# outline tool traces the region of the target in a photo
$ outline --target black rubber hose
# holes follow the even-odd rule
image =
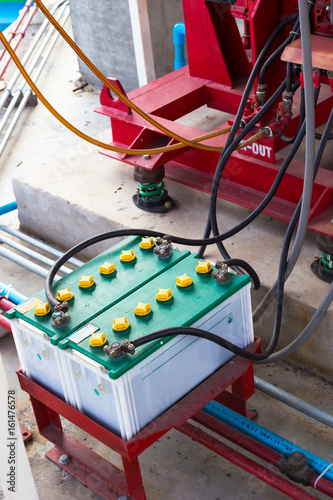
[[[295,344],[299,342],[298,348],[307,340],[312,332],[304,336],[307,326],[300,334],[300,335],[280,351],[271,355],[265,362],[271,362],[278,361],[285,358],[295,350]],[[314,181],[318,172],[321,160],[329,135],[331,129],[333,125],[333,110],[332,110],[324,131],[323,135],[316,154],[314,169]],[[301,197],[288,228],[286,235],[284,244],[286,248],[285,254],[288,254],[292,236],[300,216],[302,201],[302,197]],[[281,263],[281,275],[286,273],[288,263],[287,259]],[[289,347],[293,347],[293,350],[289,353]]]
[[[317,151],[315,159],[314,172],[314,181],[316,175],[317,175],[322,157],[330,131],[333,125],[333,111],[332,109],[329,119],[327,123],[320,143]],[[288,254],[292,236],[296,227],[300,214],[302,202],[302,197],[301,197],[295,210],[292,218],[289,224],[286,234],[284,242],[284,246],[286,247],[286,251],[284,253]],[[279,275],[285,275],[288,262],[287,259],[284,261],[280,261],[281,271],[279,268]],[[259,319],[270,303],[269,298],[266,307],[264,303],[261,309],[262,312],[253,318],[254,323],[259,320]]]
[[[231,144],[226,152],[228,155],[224,162],[224,156],[220,158],[215,172],[213,181],[213,185],[217,183],[217,189],[215,189],[215,195],[213,195],[213,188],[212,186],[210,205],[215,202],[215,209],[216,211],[217,190],[218,192],[219,181],[226,163],[229,158],[236,147],[239,143],[249,132],[256,124],[274,103],[282,93],[285,89],[285,81],[284,81],[267,102],[258,112],[255,116],[238,135]],[[210,210],[206,226],[205,232],[204,239],[201,244],[204,245],[199,248],[198,254],[202,258],[206,249],[206,245],[211,243],[206,242],[211,231],[211,223]],[[229,254],[221,255],[225,258],[230,258]],[[221,238],[220,242],[221,241],[227,238]]]
[[[235,354],[254,361],[264,360],[266,357],[266,352],[255,354],[256,353],[251,353],[242,348],[241,348],[225,339],[207,331],[190,327],[175,327],[171,328],[168,328],[145,335],[130,342],[137,348],[152,341],[171,336],[178,335],[187,335],[205,339],[211,341]]]
[[[298,17],[298,13],[295,13],[285,18],[279,25],[278,24],[266,42],[257,59],[253,67],[249,78],[245,87],[239,107],[231,130],[229,134],[225,145],[225,149],[227,149],[234,139],[236,135],[239,128],[240,121],[241,121],[248,98],[260,68],[266,55],[279,32],[287,25],[292,22]]]
[[[291,32],[291,33],[287,38],[269,57],[265,62],[262,67],[259,74],[258,83],[263,86],[267,71],[269,67],[273,62],[282,52],[289,43],[294,39],[295,39],[295,33]],[[292,30],[296,33],[299,28],[299,20],[298,18]]]
[[[53,281],[59,269],[73,256],[96,243],[109,239],[127,236],[158,237],[163,237],[165,233],[150,230],[140,229],[123,229],[114,231],[102,233],[85,240],[69,250],[60,257],[51,268],[46,278],[45,287],[45,293],[49,304],[54,307],[60,304],[60,303],[55,297],[53,293],[52,286]],[[216,244],[218,237],[210,238],[204,241],[201,239],[189,239],[175,236],[171,236],[172,241],[175,243],[188,246],[197,246],[203,243],[208,244]],[[250,267],[253,271],[253,276],[255,280],[259,279],[252,267]]]
[[[260,280],[258,275],[251,265],[249,264],[245,261],[241,259],[233,258],[230,259],[224,260],[223,263],[227,264],[229,268],[230,267],[236,266],[241,268],[251,277],[253,285],[253,289],[257,291],[260,287]]]

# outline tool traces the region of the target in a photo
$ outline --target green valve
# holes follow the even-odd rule
[[[95,394],[98,395],[99,395],[99,393],[97,389],[94,389]]]
[[[38,359],[41,360],[42,359],[40,354],[37,354]]]

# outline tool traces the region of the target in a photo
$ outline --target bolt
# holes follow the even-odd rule
[[[65,454],[61,455],[59,459],[59,463],[62,465],[66,465],[71,461],[71,457],[69,455]]]
[[[143,159],[147,160],[151,159],[151,155],[149,154],[144,154],[143,157]]]
[[[172,208],[172,204],[171,201],[166,201],[164,204],[165,208],[170,209]]]
[[[331,225],[333,225],[333,219],[331,219],[330,223],[331,221]]]

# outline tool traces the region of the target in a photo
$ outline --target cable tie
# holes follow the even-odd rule
[[[317,478],[314,483],[314,484],[313,488],[316,489],[318,481],[324,476],[333,465],[333,463],[332,463],[328,465],[325,469]]]
[[[7,285],[8,290],[6,294],[7,295],[2,296],[5,298],[8,300],[9,300],[9,296],[11,291],[14,289],[12,285],[8,284],[10,285]],[[1,295],[2,291],[4,291],[6,287],[4,287],[0,292]]]

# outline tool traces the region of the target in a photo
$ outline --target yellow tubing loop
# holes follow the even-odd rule
[[[36,0],[36,2],[45,15],[79,56],[96,75],[100,78],[102,82],[130,107],[154,126],[166,134],[181,142],[175,144],[158,148],[142,149],[134,149],[124,148],[108,144],[97,140],[85,134],[68,122],[49,102],[34,83],[30,77],[0,30],[0,39],[25,79],[38,98],[57,120],[61,122],[66,128],[82,139],[98,147],[118,153],[129,155],[159,154],[184,148],[189,146],[207,150],[221,152],[224,148],[199,144],[199,142],[230,132],[231,127],[217,130],[205,135],[199,136],[191,140],[186,139],[170,131],[165,127],[157,122],[134,104],[123,94],[115,87],[106,78],[91,62],[61,27],[45,7],[40,0]],[[263,132],[259,132],[234,148],[239,149],[245,147],[264,135]]]

